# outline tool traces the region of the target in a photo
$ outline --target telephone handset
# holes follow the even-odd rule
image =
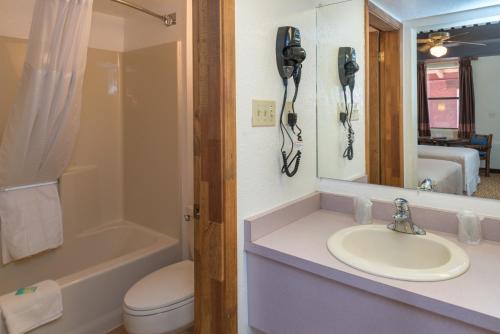
[[[340,47],[338,55],[338,61],[339,79],[343,90],[346,110],[340,114],[340,120],[348,132],[348,146],[344,152],[343,157],[353,161],[354,155],[353,145],[354,141],[354,132],[351,122],[354,102],[353,93],[355,85],[355,75],[359,70],[359,66],[356,61],[356,52],[354,48],[348,47]],[[350,110],[347,101],[347,95],[346,90],[349,86],[351,101]]]
[[[306,51],[301,46],[301,35],[299,29],[292,27],[280,27],[278,30],[276,44],[276,55],[278,70],[283,80],[286,80],[292,77],[300,65],[306,58]]]
[[[292,155],[296,146],[302,143],[302,131],[297,123],[298,119],[295,109],[295,103],[297,98],[302,72],[302,64],[306,57],[306,52],[301,45],[301,36],[299,28],[287,26],[278,28],[276,43],[276,57],[278,70],[283,82],[285,89],[283,102],[280,115],[280,129],[282,137],[281,155],[283,160],[282,173],[287,175],[288,177],[292,177],[297,173],[301,158],[301,154],[300,146],[292,159]],[[292,101],[292,112],[288,113],[287,118],[287,124],[283,122],[284,113],[287,100],[288,88],[288,81],[292,77],[295,85],[295,92]],[[285,145],[288,140],[290,143],[290,152],[285,152]],[[291,131],[297,138],[297,143],[294,143],[293,137],[288,130],[287,125],[291,130]]]
[[[359,70],[359,66],[356,61],[356,52],[354,48],[348,47],[341,47],[339,50],[338,61],[339,73],[339,77],[342,87],[350,86],[350,89],[354,89],[355,81],[355,75]]]

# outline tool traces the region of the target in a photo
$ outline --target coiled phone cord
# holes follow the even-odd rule
[[[355,133],[352,127],[352,118],[354,101],[353,100],[353,88],[350,87],[350,94],[351,102],[350,111],[348,106],[347,99],[346,86],[343,86],[343,91],[344,95],[345,105],[347,116],[346,118],[348,135],[347,135],[348,145],[343,154],[343,157],[349,160],[353,160],[354,156],[354,151],[353,146]],[[345,128],[345,123],[344,126]]]
[[[295,90],[294,95],[292,101],[292,111],[295,115],[295,103],[297,99],[299,88],[301,77],[302,64],[300,64],[297,68],[293,75],[295,86]],[[302,141],[302,136],[301,138],[302,131],[297,122],[294,126],[295,127],[300,131],[296,134],[298,138],[298,140]],[[295,131],[293,127],[292,126],[292,130],[295,134]]]
[[[282,137],[281,153],[282,155],[283,164],[281,172],[289,177],[295,176],[298,170],[300,164],[301,156],[301,152],[299,148],[296,153],[291,160],[289,160],[293,153],[295,148],[294,141],[286,126],[283,122],[283,118],[287,100],[288,94],[288,79],[283,79],[284,86],[285,88],[283,101],[281,110],[280,115],[280,129]],[[290,151],[287,153],[285,150],[285,139],[286,141],[285,133],[290,141],[291,145]],[[294,98],[292,104],[292,112],[295,113],[294,109],[294,105],[297,95],[298,89],[298,85],[296,80],[295,85],[296,83]],[[294,125],[298,128],[299,132],[297,135],[299,141],[302,140],[301,136],[302,130],[296,125]],[[293,164],[293,170],[291,168]],[[292,131],[294,132],[292,127]]]

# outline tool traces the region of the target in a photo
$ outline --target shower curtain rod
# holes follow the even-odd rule
[[[176,13],[174,13],[162,15],[143,7],[125,0],[109,0],[111,1],[131,8],[142,12],[151,16],[155,17],[159,19],[168,27],[175,25],[176,25]]]

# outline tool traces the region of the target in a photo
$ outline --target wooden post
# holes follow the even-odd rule
[[[194,101],[195,204],[199,210],[199,216],[195,221],[195,334],[237,334],[237,323],[236,212],[236,134],[235,111],[235,11],[234,0],[193,0]]]

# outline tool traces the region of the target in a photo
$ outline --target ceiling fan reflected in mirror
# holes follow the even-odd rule
[[[449,47],[455,47],[461,45],[467,45],[488,46],[483,43],[468,42],[455,40],[456,37],[461,36],[468,34],[468,32],[463,33],[451,36],[449,32],[433,32],[428,34],[428,38],[421,39],[417,39],[417,44],[424,44],[417,49],[423,53],[428,52],[432,55],[436,57],[442,57],[446,55]]]

